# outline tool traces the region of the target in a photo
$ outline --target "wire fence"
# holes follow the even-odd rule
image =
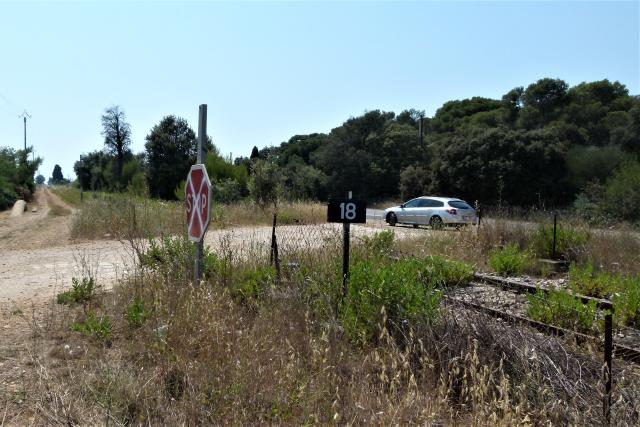
[[[511,321],[494,324],[499,333],[491,332],[502,351],[508,349],[506,361],[513,357],[520,375],[531,374],[532,363],[522,372],[523,361],[536,361],[543,364],[547,377],[556,376],[550,383],[555,392],[581,400],[580,405],[593,407],[594,401],[583,396],[598,396],[602,406],[602,422],[607,423],[611,418],[611,414],[634,405],[631,401],[633,394],[621,386],[630,377],[627,367],[613,367],[613,330],[611,316],[614,308],[611,304],[598,310],[584,303],[576,296],[558,300],[550,299],[546,293],[530,293],[526,302],[499,303],[505,292],[494,287],[494,294],[474,303],[485,308],[504,311],[511,304],[511,315],[531,320],[529,308],[536,303],[541,312],[537,318],[538,323],[547,325],[546,334],[523,332],[530,329],[523,327],[515,327]],[[268,262],[278,270],[306,266],[338,264],[342,256],[343,225],[305,220],[304,211],[299,216],[289,211],[283,225],[275,214],[271,226],[224,228],[210,232],[207,238],[208,245],[230,253],[238,260]],[[416,240],[422,243],[402,252],[400,256],[421,253],[428,247],[446,239],[456,242],[464,241],[464,236],[477,235],[482,232],[504,232],[484,218],[482,222],[463,233],[454,228],[435,231],[426,226],[400,225],[391,228],[378,211],[370,213],[365,225],[351,225],[350,232],[352,242],[356,245],[366,245],[369,237],[382,231],[392,230],[398,242]],[[552,258],[557,258],[557,239],[558,218],[556,213],[545,212],[536,218],[553,229]],[[456,299],[446,299],[445,308],[453,312],[469,313],[469,306],[464,307]],[[582,352],[578,346],[567,349],[567,342],[579,343],[582,348],[588,347],[590,351]],[[502,342],[507,336],[510,342]],[[513,304],[519,304],[516,310]]]

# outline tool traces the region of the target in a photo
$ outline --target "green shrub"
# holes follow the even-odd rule
[[[605,272],[593,273],[593,267],[591,263],[587,264],[582,268],[572,263],[569,269],[569,282],[572,288],[577,292],[584,295],[600,298],[607,296],[616,290],[618,286],[619,277]]]
[[[148,268],[165,274],[172,275],[180,273],[184,273],[185,277],[191,277],[190,272],[193,272],[194,261],[196,252],[194,243],[184,236],[178,236],[174,237],[166,236],[159,239],[149,239],[149,246],[146,251],[142,252],[139,257],[141,265]],[[215,274],[221,272],[224,267],[224,263],[213,253],[205,246],[203,256],[203,274],[205,278],[211,277]]]
[[[528,296],[528,304],[526,312],[527,316],[540,322],[554,325],[568,329],[583,332],[588,332],[593,330],[597,311],[597,306],[594,300],[585,305],[579,298],[564,290],[550,290],[546,295],[543,291],[539,290],[536,294]]]
[[[498,273],[504,275],[519,275],[530,262],[530,255],[526,252],[521,250],[517,244],[513,243],[510,243],[503,248],[492,251],[489,256],[489,263],[492,269]]]
[[[400,327],[404,322],[432,321],[437,317],[441,292],[433,286],[425,283],[424,263],[416,259],[404,259],[396,262],[384,263],[371,259],[354,263],[351,269],[347,293],[340,310],[340,322],[346,333],[351,339],[364,343],[374,338],[379,327],[386,319],[385,326],[392,329]]]
[[[618,290],[611,297],[614,304],[614,321],[619,325],[640,326],[640,276],[624,277],[619,279],[617,283]]]
[[[448,259],[442,256],[427,256],[422,262],[421,276],[425,283],[430,286],[439,287],[453,286],[467,283],[473,278],[474,272],[474,268],[464,263]]]
[[[582,251],[590,236],[588,231],[571,228],[558,225],[556,228],[556,257],[568,260],[575,259],[577,254]],[[551,258],[553,255],[553,225],[541,224],[533,238],[532,247],[534,253],[541,258]]]
[[[75,322],[71,325],[71,329],[84,335],[89,336],[93,335],[102,340],[107,340],[111,334],[111,329],[109,317],[106,315],[99,319],[96,316],[93,311],[89,311],[85,320],[81,322]]]
[[[82,279],[72,278],[72,290],[62,292],[57,295],[57,303],[69,305],[75,303],[87,303],[93,299],[96,288],[96,283],[94,277],[83,277]]]
[[[390,254],[392,249],[395,237],[395,233],[391,230],[387,230],[378,232],[370,236],[363,236],[362,239],[363,244],[368,252],[375,255],[386,255]]]
[[[269,266],[254,268],[247,268],[239,271],[238,275],[231,287],[231,296],[239,303],[249,308],[257,308],[260,303],[267,297],[269,289],[275,284],[276,271],[273,267]]]
[[[583,267],[572,264],[569,270],[569,284],[578,293],[589,296],[601,298],[611,296],[611,300],[614,305],[614,321],[616,325],[640,325],[640,276],[629,276],[617,275],[605,272],[600,272],[594,273],[592,264],[589,263]]]
[[[141,297],[135,297],[133,301],[127,306],[125,317],[130,328],[134,329],[141,327],[150,316],[150,312],[147,311],[145,307],[144,302]]]
[[[640,162],[632,160],[625,161],[606,182],[605,197],[606,203],[605,207],[611,215],[620,219],[635,222],[640,222],[640,212],[638,208],[640,205]]]

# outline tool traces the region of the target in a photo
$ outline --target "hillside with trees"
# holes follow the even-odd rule
[[[630,95],[625,85],[607,80],[584,83],[571,87],[563,80],[544,78],[525,87],[516,87],[497,99],[475,97],[447,102],[438,109],[433,117],[424,117],[424,111],[408,109],[398,113],[375,110],[350,118],[327,134],[295,135],[278,146],[254,147],[249,157],[229,158],[222,157],[212,141],[208,141],[206,165],[215,187],[214,196],[219,202],[229,203],[248,196],[261,204],[273,196],[291,200],[321,200],[346,194],[350,189],[359,198],[368,200],[405,199],[424,194],[448,195],[487,205],[547,208],[576,208],[578,213],[593,221],[616,219],[639,220],[635,209],[621,209],[614,205],[621,199],[635,207],[640,196],[639,158],[640,154],[640,97]],[[105,149],[81,155],[74,167],[80,186],[85,189],[116,191],[128,190],[165,199],[180,198],[189,166],[195,162],[196,135],[184,119],[171,115],[165,117],[147,134],[144,153],[134,154],[129,149],[131,128],[121,107],[114,106],[106,109],[102,119]],[[267,187],[271,195],[262,194]]]
[[[499,100],[477,97],[446,102],[431,118],[424,118],[424,144],[420,145],[418,130],[422,112],[407,109],[399,114],[375,110],[348,120],[328,134],[297,135],[279,146],[259,149],[259,157],[274,162],[282,169],[285,192],[293,197],[324,199],[329,196],[340,196],[351,190],[360,197],[370,200],[400,197],[404,199],[423,194],[450,195],[489,205],[511,205],[527,207],[571,207],[575,203],[580,213],[590,218],[610,216],[634,220],[615,206],[607,209],[620,198],[637,201],[640,194],[640,176],[636,173],[640,151],[640,97],[630,95],[624,85],[606,80],[580,84],[571,88],[563,80],[544,78],[526,87],[513,88]],[[628,184],[623,194],[613,189],[620,180]]]

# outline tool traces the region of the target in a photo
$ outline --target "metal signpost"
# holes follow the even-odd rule
[[[342,299],[346,295],[347,287],[347,282],[349,270],[350,232],[350,223],[366,223],[366,202],[352,199],[352,192],[349,192],[348,199],[333,199],[328,202],[328,222],[334,222],[343,223],[343,268]]]
[[[188,175],[185,190],[185,202],[187,214],[188,232],[188,238],[196,243],[196,252],[194,274],[194,284],[198,285],[202,277],[203,253],[203,239],[211,219],[212,186],[207,173],[203,160],[204,157],[203,152],[206,140],[206,127],[207,105],[202,103],[199,108],[198,145],[197,164],[193,165]]]

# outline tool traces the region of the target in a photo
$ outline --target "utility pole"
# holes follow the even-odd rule
[[[424,136],[423,124],[424,116],[422,115],[421,114],[418,120],[419,138],[419,144],[421,147],[424,143]]]
[[[32,117],[28,114],[26,110],[24,110],[22,114],[17,117],[23,117],[24,129],[24,149],[26,152],[26,125],[27,117],[30,118]]]

